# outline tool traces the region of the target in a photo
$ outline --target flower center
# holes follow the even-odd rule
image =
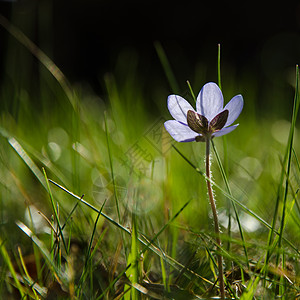
[[[221,130],[225,125],[227,121],[229,112],[228,110],[225,110],[218,114],[209,122],[205,116],[201,115],[194,111],[190,110],[187,113],[187,122],[189,127],[194,131],[202,135],[210,135],[215,132]]]

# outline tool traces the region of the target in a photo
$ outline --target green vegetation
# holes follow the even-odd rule
[[[244,110],[238,120],[241,126],[225,138],[214,138],[212,163],[213,185],[221,226],[222,250],[216,247],[205,181],[205,146],[201,143],[174,143],[163,127],[164,119],[170,118],[166,105],[166,98],[171,92],[168,86],[158,86],[152,104],[148,104],[142,75],[123,61],[115,68],[121,73],[109,74],[100,79],[107,89],[105,99],[101,99],[85,88],[71,86],[53,62],[37,49],[15,28],[7,27],[11,35],[24,45],[17,45],[39,62],[40,81],[38,94],[32,96],[24,83],[31,78],[6,76],[1,87],[0,144],[0,267],[0,294],[7,299],[202,299],[219,296],[216,256],[220,251],[225,261],[226,292],[229,299],[271,299],[277,296],[283,299],[294,299],[300,295],[299,263],[300,259],[300,206],[298,195],[300,180],[299,145],[297,127],[297,118],[299,105],[298,68],[295,73],[294,99],[273,99],[292,108],[290,120],[284,114],[270,108],[256,114],[255,98],[258,93],[253,82],[230,77],[229,68],[222,71],[222,90],[226,102],[238,93],[243,94],[245,102]],[[171,86],[180,94],[180,87],[162,46],[158,42],[155,46]],[[208,81],[203,72],[201,81],[197,75],[182,90],[192,103],[195,91]],[[215,81],[221,81],[217,67]],[[119,81],[119,75],[127,72],[127,76]],[[199,67],[194,74],[202,73]]]

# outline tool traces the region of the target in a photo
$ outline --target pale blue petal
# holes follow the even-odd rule
[[[217,137],[225,135],[229,133],[235,129],[236,129],[236,127],[240,124],[237,124],[229,127],[225,127],[218,131],[212,134],[212,136]]]
[[[183,123],[187,124],[187,111],[189,110],[193,110],[194,112],[194,109],[185,99],[180,96],[176,95],[170,95],[167,100],[168,106],[170,113],[174,119]]]
[[[214,82],[210,82],[206,84],[205,84],[199,93],[197,99],[196,104],[196,108],[198,113],[204,116],[210,121],[221,111],[223,110],[223,96],[221,91],[217,84],[213,83]]]
[[[237,119],[241,112],[242,111],[244,102],[243,99],[242,95],[238,95],[234,97],[233,97],[229,103],[225,106],[224,111],[226,108],[229,112],[228,118],[226,123],[225,126],[226,127],[230,125]]]
[[[179,142],[190,142],[195,140],[196,136],[200,135],[198,134],[189,128],[188,126],[181,123],[175,120],[169,120],[164,123],[165,128],[174,139]]]

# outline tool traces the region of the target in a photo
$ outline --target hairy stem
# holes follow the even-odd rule
[[[210,180],[210,141],[210,137],[206,137],[206,174],[207,180],[206,180],[209,198],[210,203],[213,215],[215,232],[217,245],[221,250],[221,245],[220,232],[218,219],[216,207]],[[220,288],[221,300],[225,299],[225,290],[224,286],[223,269],[223,259],[221,253],[218,257],[219,284]]]

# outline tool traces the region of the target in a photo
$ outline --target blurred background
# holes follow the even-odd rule
[[[157,99],[158,91],[163,90],[166,96],[172,91],[168,83],[154,46],[155,41],[160,42],[165,51],[180,87],[178,92],[184,93],[187,88],[185,80],[189,80],[197,93],[205,81],[217,81],[217,43],[221,44],[222,66],[224,87],[234,81],[238,83],[240,93],[247,93],[246,89],[256,90],[255,99],[250,99],[256,103],[258,113],[264,108],[268,109],[272,106],[277,110],[286,114],[290,111],[290,105],[282,100],[293,95],[292,85],[295,80],[295,65],[299,63],[300,49],[300,2],[274,3],[270,6],[244,2],[238,3],[224,2],[217,5],[213,2],[192,2],[147,1],[142,3],[138,1],[74,0],[33,0],[5,1],[1,0],[0,5],[0,12],[21,30],[51,58],[73,84],[87,85],[93,92],[102,97],[106,92],[103,82],[104,75],[111,72],[117,76],[120,83],[124,82],[133,68],[136,79],[146,91],[146,103],[152,103],[166,99]],[[0,27],[0,40],[1,82],[24,75],[30,82],[21,82],[36,91],[39,72],[35,72],[39,64],[31,54],[4,30]]]

